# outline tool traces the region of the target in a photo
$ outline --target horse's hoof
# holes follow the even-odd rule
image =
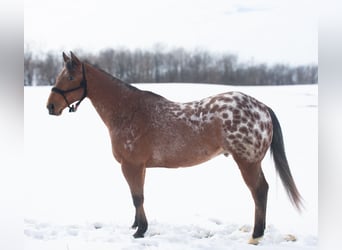
[[[138,238],[144,238],[144,234],[139,232],[137,232],[132,236],[137,239]]]
[[[248,242],[248,244],[257,245],[258,245],[260,241],[262,238],[263,237],[258,237],[260,238],[251,238]]]

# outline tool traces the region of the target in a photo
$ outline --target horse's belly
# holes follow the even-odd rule
[[[193,166],[207,161],[218,155],[223,154],[223,149],[220,147],[211,148],[197,147],[191,147],[175,149],[171,149],[168,147],[160,148],[153,151],[152,155],[151,160],[147,167],[164,167],[168,168],[187,167]]]

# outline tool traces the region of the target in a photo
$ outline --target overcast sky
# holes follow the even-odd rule
[[[166,48],[183,47],[187,49],[203,49],[215,52],[229,52],[238,55],[241,60],[252,60],[256,62],[302,64],[318,62],[318,27],[317,0],[175,0],[72,0],[47,1],[43,0],[25,0],[24,25],[24,33],[25,45],[29,44],[32,49],[62,51],[77,49],[94,52],[110,47],[114,48],[121,47],[132,49],[138,48],[149,49],[158,43],[164,44]]]

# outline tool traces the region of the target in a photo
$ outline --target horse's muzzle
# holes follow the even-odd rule
[[[55,112],[55,108],[54,104],[50,103],[52,104],[48,104],[47,107],[48,110],[50,115],[57,115]]]

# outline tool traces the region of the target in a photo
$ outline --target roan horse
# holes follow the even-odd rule
[[[176,103],[154,93],[140,90],[87,63],[81,62],[71,51],[71,58],[63,52],[64,66],[58,77],[46,104],[50,115],[60,115],[65,107],[69,107],[69,112],[74,112],[85,97],[89,98],[108,129],[111,139],[113,156],[121,165],[122,171],[128,183],[136,210],[134,222],[132,227],[137,229],[134,235],[135,238],[143,237],[148,225],[143,206],[144,200],[144,184],[146,167],[159,167],[174,168],[192,166],[206,161],[220,154],[232,155],[238,166],[245,182],[250,190],[255,203],[255,215],[254,230],[249,244],[258,244],[258,239],[264,235],[268,186],[261,167],[261,162],[269,147],[274,159],[275,166],[290,199],[294,206],[300,211],[302,204],[302,199],[296,187],[290,171],[285,153],[281,128],[274,112],[264,104],[251,97],[239,92],[227,92],[196,101],[185,103]]]

